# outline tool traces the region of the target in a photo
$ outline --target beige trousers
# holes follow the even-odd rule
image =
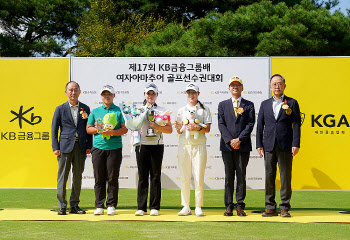
[[[195,191],[195,207],[203,207],[204,183],[204,176],[207,160],[207,156],[206,145],[204,144],[199,145],[183,144],[180,143],[178,150],[178,161],[181,179],[181,204],[184,206],[190,206],[190,186],[192,174],[193,174],[194,183]]]

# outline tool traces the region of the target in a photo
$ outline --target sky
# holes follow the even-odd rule
[[[350,0],[339,0],[340,3],[336,7],[331,10],[332,12],[340,8],[342,12],[346,15],[347,14],[346,9],[350,9]]]

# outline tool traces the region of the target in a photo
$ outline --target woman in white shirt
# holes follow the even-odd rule
[[[138,209],[135,213],[136,216],[142,216],[147,213],[147,203],[149,184],[149,178],[150,180],[150,200],[149,207],[151,216],[158,216],[159,214],[161,197],[161,169],[164,150],[163,137],[162,133],[172,133],[172,126],[169,120],[165,126],[158,125],[154,122],[149,122],[147,118],[145,118],[141,130],[143,133],[141,145],[136,147],[136,157],[138,168],[138,173],[139,177],[138,184],[138,194],[137,199]],[[145,99],[144,104],[146,111],[165,112],[164,108],[157,105],[155,102],[158,96],[158,89],[156,85],[151,83],[145,85],[144,95]],[[148,133],[148,129],[153,129],[155,134],[153,137],[147,137]]]
[[[177,214],[181,216],[191,215],[190,202],[190,184],[192,173],[193,172],[194,183],[195,187],[195,216],[204,216],[203,212],[201,208],[203,205],[204,183],[204,174],[207,161],[206,140],[205,133],[209,133],[212,121],[210,109],[202,104],[198,99],[199,94],[200,94],[198,86],[194,84],[189,84],[186,89],[186,93],[188,104],[178,110],[178,117],[181,117],[182,121],[181,123],[178,118],[174,125],[180,135],[179,139],[178,158],[181,180],[181,203],[183,206],[182,210]],[[199,121],[200,124],[194,123],[188,123],[186,117],[189,111],[195,111],[196,117]],[[187,123],[184,131],[182,131],[182,126]],[[189,135],[184,133],[187,131],[193,132]],[[194,131],[198,131],[193,135]]]

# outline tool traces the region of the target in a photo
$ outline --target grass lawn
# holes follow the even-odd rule
[[[334,223],[296,223],[254,222],[164,222],[118,221],[101,221],[97,222],[81,221],[0,221],[0,239],[291,239],[350,239],[350,224]],[[316,210],[321,212],[330,210],[339,211],[350,211],[350,191],[294,191],[292,199],[292,211]],[[56,189],[0,189],[0,208],[57,209]],[[214,209],[222,213],[226,210],[223,205],[223,190],[206,190],[203,210]],[[251,210],[264,210],[264,190],[248,190],[246,200],[248,215]],[[180,202],[180,190],[162,190],[162,209],[181,209]],[[136,202],[136,189],[121,189],[119,195],[119,204],[117,209],[137,209]],[[80,208],[93,211],[94,207],[94,195],[93,190],[82,189]],[[194,205],[193,197],[190,204]]]

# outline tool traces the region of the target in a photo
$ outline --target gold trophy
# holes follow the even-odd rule
[[[147,114],[147,118],[149,122],[154,122],[155,115],[155,111],[153,109],[149,109],[151,110],[148,110]],[[156,136],[155,131],[155,129],[149,128],[147,129],[147,133],[146,137],[154,137]]]

